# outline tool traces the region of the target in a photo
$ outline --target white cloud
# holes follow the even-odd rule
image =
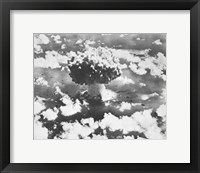
[[[131,140],[135,139],[133,135],[131,136],[124,136],[124,139],[131,139]]]
[[[162,127],[160,129],[157,125],[157,119],[151,116],[152,110],[150,109],[139,112],[134,113],[131,117],[125,116],[117,117],[110,113],[106,113],[105,112],[104,117],[101,121],[97,121],[95,122],[93,118],[82,119],[81,124],[78,122],[71,123],[63,122],[62,124],[64,132],[61,136],[61,138],[72,139],[79,139],[80,137],[86,139],[107,139],[106,132],[105,128],[109,128],[110,131],[114,131],[118,130],[122,131],[123,134],[127,134],[130,132],[135,131],[140,133],[144,133],[147,138],[152,139],[164,139],[165,135],[161,133]],[[103,130],[103,134],[105,135],[101,135],[92,134],[98,127],[99,127]],[[124,136],[125,139],[132,139],[135,137],[133,136]],[[91,133],[93,137],[88,137]],[[137,139],[146,139],[140,137]]]
[[[138,84],[142,87],[146,86],[146,84],[144,83],[140,83]]]
[[[80,44],[84,41],[80,39],[76,41],[76,44]]]
[[[58,52],[54,51],[46,51],[46,56],[45,54],[46,59],[56,59],[58,64],[68,64],[68,62],[69,58],[67,56],[59,54]]]
[[[34,114],[38,114],[39,113],[46,108],[45,107],[45,106],[43,102],[41,101],[45,100],[45,99],[38,97],[37,96],[37,101],[35,98],[34,103]]]
[[[155,124],[151,126],[150,126],[146,132],[145,130],[145,136],[149,139],[164,139],[165,137],[161,132],[161,128],[160,128]]]
[[[63,115],[66,116],[70,116],[75,114],[79,112],[81,112],[82,109],[80,101],[77,99],[76,98],[75,102],[72,101],[69,96],[65,95],[62,99],[61,97],[62,102],[67,105],[63,106],[61,106],[60,109]]]
[[[150,109],[148,110],[146,110],[139,112],[134,113],[131,117],[125,116],[123,116],[119,118],[115,116],[110,113],[106,113],[104,114],[104,118],[103,120],[99,122],[99,125],[102,129],[109,128],[109,130],[113,131],[120,130],[124,133],[122,134],[127,134],[132,131],[136,131],[140,133],[144,133],[147,138],[152,139],[164,139],[165,137],[165,135],[161,133],[162,127],[160,129],[157,125],[157,119],[151,116],[152,110]]]
[[[138,66],[141,68],[146,69],[152,69],[156,68],[156,66],[153,62],[154,59],[151,57],[149,57],[144,60],[139,62]]]
[[[130,117],[124,116],[121,118],[119,118],[115,116],[110,113],[106,113],[104,114],[104,118],[99,124],[99,125],[102,129],[109,128],[109,130],[114,131],[118,130],[122,130],[124,134],[127,134],[128,132],[135,131],[140,131],[140,128],[137,123],[134,119]]]
[[[43,53],[43,50],[40,45],[38,45],[34,44],[34,53],[38,54]]]
[[[137,56],[133,56],[135,55],[131,54],[131,52],[127,50],[117,49],[110,49],[115,57],[119,58],[120,59],[124,59],[129,62],[139,62],[142,60]]]
[[[132,115],[132,116],[143,128],[148,129],[152,124],[156,123],[156,119],[151,116],[151,114],[152,110],[150,108],[149,110],[145,110],[142,112],[137,112]]]
[[[134,121],[136,120],[132,118],[127,116],[123,116],[121,119],[121,123],[122,125],[121,129],[123,130],[123,134],[126,134],[132,131],[136,131],[140,132],[141,131],[141,127],[138,125],[137,121]]]
[[[34,83],[34,84],[39,85],[45,86],[49,86],[47,81],[42,77],[40,77],[36,79]]]
[[[138,41],[141,40],[139,41],[144,41],[146,39],[142,38],[139,37],[135,39]]]
[[[164,88],[163,87],[162,92],[160,97],[165,100],[166,100],[167,93],[166,92],[166,88]]]
[[[52,37],[57,44],[58,44],[62,43],[60,35],[54,35],[50,36]]]
[[[53,69],[54,68],[59,68],[60,66],[57,61],[56,58],[45,58],[47,59],[41,58],[36,58],[38,59],[34,59],[34,67],[46,68],[50,68],[49,67]]]
[[[48,129],[44,127],[42,127],[42,123],[38,121],[34,121],[34,138],[35,140],[48,139]]]
[[[87,45],[95,44],[95,41],[90,40],[86,40],[85,43]]]
[[[152,42],[152,44],[161,45],[162,45],[162,43],[160,39],[157,39],[159,40],[154,40],[156,41]]]
[[[65,95],[61,90],[59,87],[60,86],[55,86],[55,91],[56,89],[55,94],[60,94],[61,96],[65,96]],[[53,84],[56,85],[58,84]]]
[[[37,36],[34,36],[34,51],[36,54],[43,53],[43,51],[40,45],[41,44],[48,44],[50,42],[49,38],[45,35],[43,34],[41,34]]]
[[[157,110],[156,113],[157,111],[158,116],[163,117],[167,116],[166,115],[167,109],[166,108],[166,104],[162,104]]]
[[[149,55],[148,54],[151,49],[149,48],[150,49],[138,50],[134,49],[136,50],[130,50],[130,54],[131,53],[135,56],[136,55],[138,55],[142,56],[143,54],[144,57],[148,57]]]
[[[164,139],[165,137],[166,136],[161,133],[161,127],[160,129],[157,125],[157,119],[152,117],[151,115],[152,111],[150,108],[149,110],[145,110],[142,112],[137,112],[132,115],[132,116],[137,122],[141,127],[144,130],[142,130],[146,137],[150,139]]]
[[[76,52],[72,51],[68,52],[67,51],[67,56],[71,58],[73,57],[77,57],[77,56]]]
[[[163,72],[163,70],[166,70],[166,60],[165,55],[159,52],[157,55],[157,57],[149,57],[149,56],[139,62],[137,66],[135,63],[131,63],[129,66],[130,69],[135,73],[139,75],[143,75],[147,73],[146,69],[150,69],[150,74],[153,76],[157,76],[161,78],[165,81],[166,80],[166,76]]]
[[[166,58],[163,53],[159,52],[158,52],[157,56],[157,60],[156,58],[155,61],[159,68],[164,69],[166,69],[166,65],[167,61],[166,63]]]
[[[153,97],[159,96],[159,94],[157,93],[153,93],[151,94],[144,94],[140,96],[141,100],[147,100]]]
[[[121,76],[115,79],[115,80],[119,82],[119,85],[134,84],[136,83],[131,79],[126,76]]]
[[[48,44],[50,41],[48,37],[44,34],[39,34],[39,35],[34,37],[34,44],[37,44],[35,45],[40,44]]]
[[[99,127],[98,122],[94,122],[94,120],[91,116],[90,118],[80,120],[82,121],[80,122],[84,125],[88,124],[90,128],[95,129],[97,129]]]
[[[47,118],[50,122],[50,120],[55,120],[56,119],[58,115],[57,116],[58,112],[58,110],[59,109],[55,108],[52,110],[53,109],[48,109],[44,112],[41,114],[45,117],[43,118]]]
[[[139,68],[141,67],[137,68],[139,67],[135,64],[133,63],[132,62],[129,66],[130,69],[135,73],[139,75],[143,75],[147,73],[147,71],[143,68]]]
[[[61,49],[66,49],[67,48],[66,44],[62,44],[61,47]]]
[[[101,93],[102,101],[106,101],[114,99],[117,97],[117,93],[114,92],[114,91],[107,89],[105,89],[100,92]]]
[[[127,102],[122,102],[117,108],[120,110],[118,111],[124,112],[126,110],[130,110],[132,106],[132,104]]]
[[[120,123],[119,118],[118,118],[110,113],[106,113],[104,114],[104,118],[99,124],[99,125],[102,129],[106,129],[104,128],[109,127],[110,130],[113,131],[120,129]]]
[[[87,140],[88,135],[89,135],[94,132],[94,129],[90,128],[91,127],[81,125],[79,122],[70,123],[65,122],[60,124],[62,124],[62,129],[63,127],[64,132],[60,137],[64,139],[80,139],[80,137],[84,139],[86,138]]]
[[[120,64],[120,68],[123,69],[124,69],[128,68],[127,64]]]
[[[55,51],[46,51],[45,58],[40,58],[34,59],[34,67],[48,68],[52,68],[52,69],[56,68],[60,68],[61,66],[59,65],[64,64],[68,64],[69,57],[68,57],[64,55],[62,55]]]

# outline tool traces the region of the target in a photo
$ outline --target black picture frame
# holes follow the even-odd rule
[[[188,173],[190,172],[195,173],[200,172],[200,114],[199,103],[200,94],[199,90],[200,82],[199,78],[200,76],[200,70],[197,69],[200,68],[199,54],[200,50],[199,44],[200,38],[200,4],[199,0],[120,0],[0,0],[0,124],[0,168],[1,172],[70,172],[86,172],[90,171],[95,172],[154,172],[183,172]],[[10,95],[10,27],[10,10],[190,10],[190,90],[190,163],[157,163],[153,164],[149,163],[123,163],[119,164],[113,163],[86,163],[88,164],[78,163],[71,164],[69,163],[64,164],[62,163],[58,164],[42,163],[10,163]]]

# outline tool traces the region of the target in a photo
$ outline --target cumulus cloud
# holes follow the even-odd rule
[[[60,35],[52,35],[51,38],[53,38],[56,43],[58,44],[62,43]]]
[[[156,111],[159,117],[163,117],[163,119],[166,115],[167,109],[166,108],[166,104],[162,104],[157,110],[158,111]]]
[[[43,53],[43,50],[40,45],[38,45],[34,44],[34,53],[38,54]]]
[[[61,49],[66,49],[67,47],[67,45],[66,44],[62,44],[61,47]]]
[[[166,101],[166,95],[167,97],[166,88],[164,88],[163,87],[162,92],[160,97]]]
[[[36,36],[34,36],[34,52],[37,54],[43,53],[43,50],[40,45],[44,44],[48,44],[50,42],[49,38],[45,35],[44,34],[40,34]]]
[[[118,108],[120,112],[124,112],[126,110],[131,110],[131,108],[137,106],[141,106],[141,103],[131,103],[123,101],[124,102],[121,102],[117,107],[116,105],[117,110]]]
[[[153,97],[159,96],[159,94],[157,93],[153,93],[151,94],[143,94],[140,96],[141,100],[147,100]]]
[[[76,41],[76,44],[80,44],[83,43],[83,40],[80,39]]]
[[[132,115],[132,116],[142,127],[143,128],[148,129],[152,124],[156,124],[156,119],[151,116],[151,114],[152,110],[150,109],[148,110],[144,110],[143,112],[141,111],[142,112],[137,112]]]
[[[55,51],[46,51],[45,54],[45,58],[40,58],[34,59],[34,67],[48,68],[52,68],[52,69],[56,68],[60,68],[63,63],[64,65],[68,64],[69,57],[68,57],[64,55],[62,55]]]
[[[40,77],[36,79],[34,83],[34,84],[39,85],[45,86],[49,86],[47,81],[42,77]]]
[[[124,134],[126,134],[131,131],[140,131],[140,126],[138,126],[137,122],[132,118],[125,116],[124,116],[121,118],[119,118],[110,113],[106,113],[104,114],[104,118],[99,124],[99,125],[102,129],[109,128],[109,130],[114,131],[118,130],[122,130]]]
[[[126,110],[130,110],[132,106],[132,104],[127,102],[122,102],[117,108],[120,110],[118,111],[124,112]]]
[[[142,87],[146,86],[146,84],[144,83],[140,83],[138,84]]]
[[[40,34],[34,37],[34,44],[38,45],[39,44],[48,44],[50,41],[48,37],[44,34]]]
[[[49,68],[49,67],[53,69],[54,68],[59,68],[60,66],[57,61],[56,58],[48,58],[48,56],[45,60],[45,58],[40,58],[34,59],[34,67],[45,68]]]
[[[117,93],[116,93],[113,91],[108,89],[105,89],[101,90],[100,94],[101,92],[102,101],[105,101],[103,102],[114,99],[117,97]]]
[[[167,61],[166,63],[166,58],[163,53],[159,52],[158,51],[157,58],[155,61],[155,62],[158,66],[158,67],[162,69],[166,69],[166,65]]]
[[[154,40],[156,41],[152,42],[152,44],[161,45],[162,45],[162,43],[160,39],[157,39],[159,40]]]
[[[166,70],[166,58],[163,54],[159,52],[157,55],[157,57],[149,57],[144,59],[139,62],[138,61],[138,65],[134,63],[131,63],[129,66],[130,69],[135,73],[139,75],[143,75],[147,73],[147,69],[151,70],[150,71],[150,74],[153,76],[162,78],[165,82],[166,78],[166,76],[163,71]]]
[[[62,102],[67,105],[63,106],[61,106],[60,109],[63,115],[66,116],[71,116],[79,112],[81,112],[82,109],[80,101],[77,99],[73,102],[68,95],[65,95],[62,99],[61,97]]]
[[[119,119],[115,116],[110,113],[105,113],[104,116],[104,118],[99,124],[102,129],[105,129],[107,126],[110,130],[114,131],[120,129],[119,124]]]
[[[86,139],[108,139],[107,135],[106,130],[107,129],[114,132],[118,130],[122,132],[124,140],[125,139],[134,139],[134,136],[130,135],[131,136],[127,135],[131,132],[137,132],[142,133],[149,139],[164,139],[165,135],[160,131],[162,131],[162,127],[158,127],[157,123],[157,119],[151,116],[152,110],[150,109],[134,113],[132,116],[125,116],[117,117],[111,113],[105,113],[103,119],[95,122],[93,118],[91,117],[86,119],[82,119],[80,124],[78,121],[77,121],[73,123],[63,122],[61,124],[64,132],[62,133],[60,137],[66,139],[77,139],[81,138]],[[164,105],[157,109],[159,116],[164,116],[163,111],[164,113]],[[93,134],[95,130],[96,129],[100,127],[103,131],[103,135],[98,134]],[[145,139],[147,138],[143,138],[139,137],[139,139]]]
[[[59,109],[55,108],[52,110],[53,109],[48,109],[44,112],[42,112],[42,114],[44,117],[45,118],[50,121],[53,120],[55,120],[56,119],[58,115],[57,116],[58,112],[58,110]]]
[[[62,133],[61,138],[66,139],[79,139],[80,137],[84,139],[86,138],[87,140],[87,136],[94,132],[94,129],[90,128],[91,127],[81,125],[80,123],[76,121],[77,122],[71,123],[64,122],[62,123],[61,124],[64,131],[64,133]]]
[[[151,49],[149,48],[150,49],[138,50],[134,49],[136,50],[130,50],[130,53],[134,54],[132,55],[137,55],[146,57],[150,56],[148,54]]]
[[[110,49],[115,57],[119,58],[120,59],[124,59],[128,62],[139,62],[142,60],[137,56],[133,56],[135,55],[131,54],[131,52],[127,50],[117,49]]]
[[[43,110],[45,109],[45,103],[44,105],[43,100],[46,100],[44,98],[38,97],[34,100],[34,114],[38,114],[39,113]]]
[[[61,96],[65,96],[65,95],[61,90],[59,87],[60,86],[56,86],[57,84],[58,83],[54,84],[56,92],[55,90],[55,94],[60,94]]]
[[[139,75],[143,75],[147,73],[147,71],[143,68],[137,66],[137,65],[133,63],[132,62],[129,66],[130,69],[135,73]]]
[[[120,34],[119,37],[124,37],[126,35],[124,34]]]
[[[95,41],[90,40],[86,40],[85,43],[87,45],[95,44]]]
[[[60,64],[67,64],[69,59],[67,56],[59,54],[57,51],[46,51],[46,53],[45,57],[49,59],[52,58],[52,59],[56,59],[59,65]]]
[[[90,118],[80,120],[82,121],[80,122],[84,125],[88,125],[89,127],[93,129],[97,129],[99,127],[98,122],[96,122],[95,123],[94,118],[90,117]]]
[[[149,130],[146,130],[144,134],[145,134],[145,136],[149,139],[164,139],[165,137],[161,132],[161,128],[160,128],[155,124],[151,126],[147,129]]]
[[[131,79],[126,76],[121,76],[117,78],[114,80],[119,82],[119,85],[134,84],[136,83]]]
[[[37,140],[48,139],[48,129],[42,126],[42,123],[36,120],[34,122],[34,139]]]
[[[128,68],[127,64],[120,64],[120,68],[123,69],[124,69]]]
[[[165,138],[164,134],[161,133],[161,131],[162,129],[158,127],[157,123],[157,119],[152,117],[151,115],[152,111],[150,108],[149,110],[145,110],[142,112],[137,112],[132,115],[132,116],[137,122],[141,127],[143,132],[147,138],[152,139],[163,139]]]

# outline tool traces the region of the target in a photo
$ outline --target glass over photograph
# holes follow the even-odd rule
[[[162,140],[167,138],[166,127],[167,114],[166,107],[166,33],[55,33],[35,33],[33,36],[33,54],[34,62],[33,69],[34,105],[33,126],[34,130],[33,139],[38,140],[53,139],[57,140],[62,139],[71,140],[80,139],[95,140],[118,139],[142,140],[155,139]]]

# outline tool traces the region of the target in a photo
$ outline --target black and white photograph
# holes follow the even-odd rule
[[[34,95],[33,102],[34,106],[33,115],[33,140],[59,139],[72,140],[82,139],[89,140],[124,139],[137,140],[163,140],[167,139],[167,110],[166,99],[167,87],[166,89],[167,76],[166,33],[35,33],[33,36],[33,79]]]

